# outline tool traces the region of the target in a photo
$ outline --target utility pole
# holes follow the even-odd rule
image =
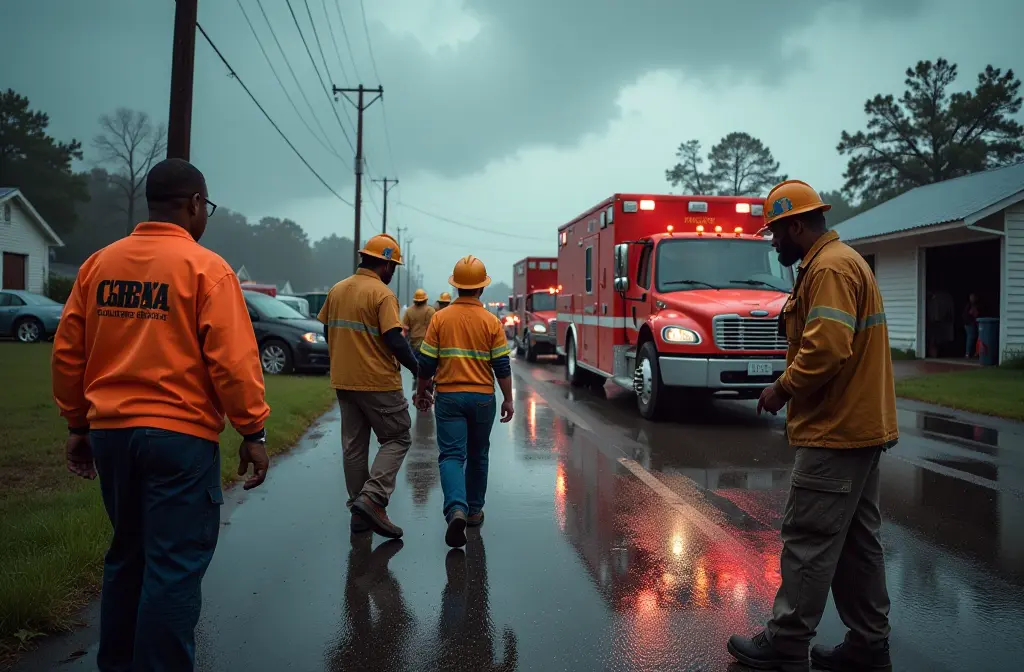
[[[396,271],[398,284],[397,289],[397,297],[401,305],[402,301],[402,267],[400,266]],[[402,233],[408,228],[404,227],[397,227],[397,241],[401,249],[402,245],[402,239],[401,241]],[[404,249],[403,256],[407,264],[409,258],[408,251]]]
[[[189,161],[193,90],[195,42],[198,0],[176,0],[173,41],[171,84],[167,140],[167,158],[178,158]]]
[[[385,177],[385,178],[374,180],[373,181],[377,183],[383,183],[383,201],[382,224],[382,232],[387,233],[387,217],[388,191],[399,183],[398,178],[390,179]]]
[[[406,290],[408,299],[411,302],[415,290],[418,286],[413,271],[414,258],[411,254],[411,246],[415,239],[410,238],[406,244],[407,250],[409,254],[409,264],[408,262],[406,277],[408,286]]]
[[[360,231],[361,227],[362,189],[362,179],[364,159],[363,154],[363,113],[375,102],[382,97],[383,92],[382,85],[374,89],[368,89],[361,84],[356,88],[340,88],[336,86],[332,87],[334,95],[341,94],[356,107],[358,113],[357,128],[357,141],[355,161],[355,204],[354,237],[357,251],[361,245]],[[364,95],[370,93],[377,94],[366,103]],[[349,95],[351,93],[357,93],[357,100],[353,102]],[[358,251],[355,256],[355,267],[359,264]]]

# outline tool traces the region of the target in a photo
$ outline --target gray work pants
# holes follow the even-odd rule
[[[831,588],[838,613],[849,630],[846,641],[853,647],[873,647],[888,638],[890,630],[888,619],[890,604],[886,584],[883,551],[880,540],[881,515],[879,509],[879,461],[882,448],[842,449],[808,448],[796,448],[791,488],[782,526],[781,584],[773,606],[773,616],[766,628],[769,639],[777,650],[804,656],[820,622]]]
[[[396,478],[411,444],[411,418],[408,409],[409,405],[403,390],[381,392],[336,390],[341,412],[341,433],[344,461],[345,480],[349,497],[348,506],[359,494],[365,494],[378,505],[386,507],[395,488]],[[368,460],[371,428],[381,444],[371,466]]]

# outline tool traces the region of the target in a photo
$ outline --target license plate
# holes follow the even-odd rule
[[[772,362],[768,361],[769,362],[749,362],[747,369],[748,376],[770,376],[773,372],[773,367]]]

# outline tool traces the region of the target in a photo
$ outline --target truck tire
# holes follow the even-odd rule
[[[528,333],[525,338],[526,342],[525,348],[526,354],[526,361],[531,363],[535,363],[537,361],[538,355],[533,343],[532,339]]]
[[[566,379],[572,387],[580,388],[591,384],[591,376],[590,372],[584,370],[579,367],[576,357],[576,353],[574,340],[570,338],[567,343],[565,360],[566,364]]]
[[[639,412],[645,419],[656,420],[665,416],[668,408],[671,404],[671,396],[661,380],[657,349],[652,341],[647,341],[640,349],[637,359],[637,365],[634,375],[634,390],[637,396],[637,404]]]
[[[517,356],[521,357],[525,355],[525,349],[523,348],[522,341],[518,335],[515,338],[515,349]]]

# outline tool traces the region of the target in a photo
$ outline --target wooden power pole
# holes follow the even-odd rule
[[[387,234],[388,193],[390,189],[397,185],[399,181],[397,178],[391,179],[385,177],[381,179],[373,180],[374,182],[383,184],[383,201],[382,224],[382,232]]]
[[[359,264],[358,249],[362,247],[361,235],[362,179],[364,159],[363,154],[363,113],[375,102],[382,97],[383,91],[381,85],[374,89],[369,89],[360,84],[357,88],[340,88],[336,86],[332,87],[335,95],[343,94],[347,100],[355,106],[358,112],[357,123],[357,141],[355,161],[355,201],[354,240],[356,253],[354,260],[356,268]],[[364,95],[370,93],[377,94],[366,103]],[[348,94],[357,93],[357,101],[352,101]]]
[[[193,93],[195,44],[198,0],[176,0],[175,20],[174,26],[170,100],[168,122],[167,147],[167,158],[177,158],[189,160]]]

